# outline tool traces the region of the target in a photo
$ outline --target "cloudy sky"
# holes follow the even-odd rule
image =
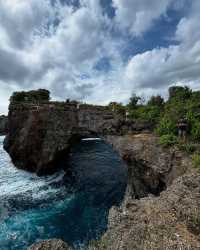
[[[0,0],[0,113],[7,113],[8,100],[13,91],[46,88],[51,91],[53,99],[62,100],[67,98],[76,99],[92,103],[103,104],[114,101],[126,102],[133,92],[146,97],[150,95],[160,93],[165,96],[167,88],[173,84],[188,85],[195,89],[200,88],[200,0]]]

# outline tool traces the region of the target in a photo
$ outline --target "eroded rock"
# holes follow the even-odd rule
[[[109,228],[106,234],[102,238],[98,244],[89,248],[91,250],[99,250],[103,249],[108,250],[169,250],[181,249],[186,250],[196,250],[200,249],[200,172],[193,172],[195,173],[185,175],[182,177],[177,178],[169,188],[158,197],[147,197],[139,200],[127,199],[121,208],[111,208],[109,215]]]
[[[190,169],[192,169],[192,163],[190,158],[184,153],[174,147],[166,148],[160,145],[158,141],[158,137],[151,133],[140,133],[140,134],[120,136],[111,136],[107,135],[105,138],[106,141],[111,144],[124,160],[127,164],[128,168],[128,183],[127,192],[126,196],[130,196],[133,198],[139,198],[147,196],[148,194],[159,195],[161,191],[165,190],[167,186],[171,185],[173,180],[187,172]]]
[[[72,248],[68,246],[65,242],[59,239],[52,239],[50,240],[46,240],[35,244],[29,247],[28,250],[72,250]]]

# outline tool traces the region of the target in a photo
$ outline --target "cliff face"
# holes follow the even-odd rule
[[[123,250],[167,250],[184,249],[195,250],[200,249],[200,208],[200,173],[194,173],[180,177],[165,191],[158,197],[148,197],[140,199],[141,200],[128,199],[121,208],[111,208],[109,216],[109,227],[107,232],[96,246],[91,246],[90,250],[100,250],[104,249],[109,250]]]
[[[8,125],[8,117],[3,115],[1,116],[0,117],[0,135],[5,135],[7,133]]]
[[[160,145],[159,146],[158,137],[150,133],[146,134],[141,132],[140,134],[120,136],[109,136],[109,135],[105,137],[106,141],[113,146],[113,148],[117,151],[127,164],[128,168],[128,185],[127,194],[132,198],[136,198],[136,199],[147,196],[150,193],[154,195],[159,195],[161,191],[165,190],[167,186],[171,185],[173,180],[182,175],[189,169],[192,169],[191,159],[179,150],[175,148],[165,148]]]
[[[123,204],[120,208],[114,207],[110,210],[108,230],[99,242],[89,247],[90,250],[100,250],[104,249],[109,250],[165,250],[169,249],[173,250],[178,249],[200,249],[200,173],[192,167],[191,159],[186,155],[175,148],[164,148],[159,145],[156,136],[149,134],[140,134],[129,136],[107,136],[106,139],[120,154],[127,163],[128,169],[128,180],[127,189]]]
[[[127,122],[116,114],[107,108],[102,106],[82,105],[77,105],[77,103],[41,102],[35,104],[28,102],[18,102],[12,101],[9,107],[8,124],[8,133],[4,143],[4,148],[9,154],[16,167],[35,172],[39,175],[51,174],[51,173],[55,172],[60,165],[63,158],[66,157],[72,144],[77,138],[91,136],[100,136],[118,134],[124,134],[133,131],[140,131],[145,129],[149,129],[150,125],[143,123],[140,124]]]
[[[22,104],[11,103],[9,108],[8,125],[8,134],[4,143],[4,147],[11,157],[13,162],[18,167],[30,171],[35,172],[39,175],[50,174],[55,172],[61,161],[68,153],[73,142],[79,137],[102,133],[106,130],[112,130],[112,126],[117,123],[110,112],[102,108],[98,108],[85,106],[79,108],[75,105],[49,102],[49,103],[37,105],[20,103]]]
[[[8,127],[9,131],[4,143],[4,147],[10,155],[15,165],[20,168],[38,173],[40,175],[54,172],[57,165],[55,164],[58,158],[61,158],[63,151],[69,151],[70,141],[75,130],[76,130],[77,118],[76,112],[71,108],[66,110],[52,105],[51,107],[44,105],[39,107],[18,105],[20,106],[10,106]]]

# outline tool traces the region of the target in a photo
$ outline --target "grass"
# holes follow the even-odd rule
[[[192,156],[192,160],[194,167],[200,169],[200,154],[196,153],[195,152]]]

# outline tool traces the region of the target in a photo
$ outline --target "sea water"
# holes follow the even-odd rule
[[[73,246],[78,249],[86,247],[89,241],[93,239],[97,239],[107,229],[107,222],[108,212],[111,206],[115,205],[119,205],[123,198],[126,186],[126,167],[111,147],[97,138],[82,140],[78,145],[73,148],[69,158],[66,158],[66,167],[64,164],[64,169],[51,176],[39,177],[33,174],[18,169],[14,167],[9,156],[3,149],[3,143],[4,137],[0,136],[0,250],[26,250],[28,246],[40,240],[52,238],[61,238]],[[70,169],[71,176],[66,176],[66,169]]]

